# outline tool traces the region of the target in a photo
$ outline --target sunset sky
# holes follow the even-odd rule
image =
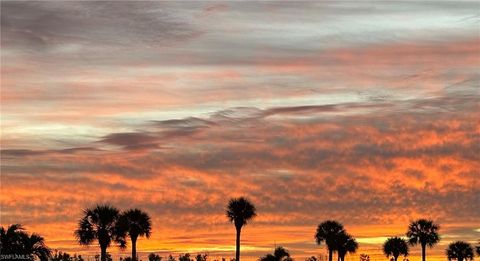
[[[358,252],[370,254],[373,260],[388,260],[379,252],[386,237],[404,235],[409,222],[417,218],[430,218],[441,224],[441,243],[426,252],[430,260],[444,260],[445,245],[457,239],[475,243],[480,237],[480,2],[387,1],[249,2],[1,2],[1,226],[20,222],[31,232],[42,234],[51,248],[91,255],[99,252],[98,246],[82,247],[75,242],[73,232],[84,208],[107,202],[121,209],[140,208],[152,216],[153,232],[151,239],[139,239],[138,249],[143,259],[150,252],[169,254],[207,252],[214,258],[234,256],[235,230],[225,216],[225,206],[230,197],[247,196],[257,207],[258,216],[242,230],[242,260],[254,260],[281,244],[299,261],[308,256],[326,253],[325,247],[314,245],[315,227],[323,220],[336,219],[361,243]],[[129,256],[129,249],[123,252],[112,246],[108,251],[115,255]],[[420,247],[412,247],[411,261],[419,260]]]

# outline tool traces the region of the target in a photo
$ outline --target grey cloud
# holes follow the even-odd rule
[[[2,158],[11,156],[16,157],[30,156],[43,154],[46,152],[42,151],[37,151],[26,149],[5,149],[0,151]]]
[[[69,148],[58,150],[57,151],[61,153],[70,154],[72,154],[82,152],[88,152],[97,151],[101,151],[100,149],[93,147],[77,147],[75,148]]]
[[[127,133],[113,133],[104,137],[99,141],[101,142],[114,145],[121,146],[126,149],[135,149],[148,148],[152,147],[152,148],[156,147],[157,139],[152,135],[140,132],[131,132]]]
[[[87,45],[119,46],[140,44],[146,46],[157,46],[174,41],[191,38],[198,33],[194,28],[177,17],[173,16],[160,2],[116,2],[112,1],[94,2],[32,2],[2,1],[2,35],[2,40],[14,44],[23,44],[36,48],[47,48],[69,43]]]
[[[275,107],[263,110],[249,107],[233,108],[214,113],[208,118],[189,118],[164,121],[154,121],[153,125],[158,128],[151,131],[151,122],[146,125],[150,132],[142,131],[130,133],[115,133],[102,138],[101,142],[132,148],[140,146],[167,147],[170,142],[180,144],[187,142],[191,144],[212,144],[208,148],[208,152],[202,152],[202,161],[196,160],[198,151],[194,152],[184,151],[178,155],[174,150],[163,156],[169,160],[195,168],[202,169],[234,169],[249,161],[265,167],[271,162],[280,162],[285,166],[294,166],[298,164],[306,168],[318,168],[322,166],[335,166],[334,162],[365,164],[374,164],[390,169],[396,166],[390,160],[400,157],[414,158],[425,156],[454,156],[473,162],[478,160],[478,135],[475,135],[475,125],[468,123],[463,124],[454,129],[442,123],[443,120],[454,119],[457,106],[461,106],[463,111],[471,113],[476,108],[475,97],[449,97],[421,100],[409,100],[395,105],[388,103],[357,103],[311,106]],[[465,134],[467,143],[446,142],[427,146],[411,148],[406,144],[400,144],[396,141],[386,141],[379,143],[376,135],[398,135],[400,130],[406,132],[433,131],[439,135],[445,135],[455,130]],[[284,123],[296,123],[298,127],[329,124],[337,127],[333,129],[326,129],[300,137],[289,137],[290,128]],[[353,109],[373,107],[373,111],[362,116],[343,116],[331,118],[323,118],[322,113],[335,111],[340,113]],[[338,143],[353,143],[347,151],[329,147],[320,148],[307,145],[318,141],[332,141]],[[271,152],[272,148],[277,149],[298,148],[282,157]],[[427,112],[411,112],[409,108],[418,106],[425,103],[431,109]],[[376,132],[373,136],[363,134],[358,127],[373,127]],[[434,110],[443,111],[446,106],[451,106],[450,113],[432,115]],[[255,144],[270,148],[252,151],[247,145]],[[295,117],[282,119],[281,116],[296,116],[300,119],[307,115],[312,120],[306,121],[299,120]],[[267,117],[275,115],[281,117],[273,121]],[[384,110],[384,108],[397,108],[397,111]],[[235,141],[236,146],[227,145]],[[395,121],[402,117],[403,122]],[[443,166],[444,171],[449,166]],[[199,151],[204,151],[205,147]]]
[[[209,120],[193,117],[190,117],[182,119],[175,119],[159,121],[152,121],[156,135],[163,143],[168,142],[169,139],[172,139],[191,136],[204,130],[211,127],[213,127],[218,124]]]
[[[340,112],[338,113],[346,112],[357,109],[375,109],[390,108],[396,106],[392,103],[388,103],[384,102],[380,103],[362,103],[348,103],[336,104],[320,105],[302,106],[280,107],[273,108],[265,110],[263,113],[264,116],[279,115],[297,114],[298,115],[316,115],[316,113],[333,112]]]
[[[137,132],[117,133],[113,133],[105,136],[98,141],[102,143],[109,144],[119,146],[126,150],[149,149],[162,149],[161,145],[167,144],[172,142],[179,138],[186,137],[190,137],[199,132],[203,128],[198,126],[178,126],[174,127],[171,127],[158,130],[155,132],[145,132],[141,131]]]
[[[100,151],[100,149],[92,147],[77,147],[73,148],[58,149],[46,150],[41,150],[19,149],[6,149],[0,150],[0,155],[3,157],[21,157],[34,156],[48,154],[73,154],[81,152],[85,152]]]
[[[215,124],[214,122],[199,118],[195,117],[187,117],[189,118],[179,119],[174,119],[159,121],[153,121],[154,124],[160,127],[173,128],[192,128],[207,127]]]
[[[264,115],[267,116],[281,114],[311,114],[317,112],[329,112],[338,111],[338,105],[334,104],[330,105],[310,106],[283,107],[281,107],[269,109],[264,112]]]
[[[254,107],[236,107],[214,112],[209,118],[213,120],[222,123],[236,123],[252,121],[262,116],[262,110]]]
[[[49,1],[33,2],[2,1],[2,43],[6,43],[5,48],[19,48],[33,56],[41,55],[48,50],[50,60],[61,59],[65,62],[76,59],[76,66],[83,63],[99,65],[125,63],[146,63],[154,65],[177,65],[181,64],[198,65],[252,65],[265,63],[276,64],[301,60],[312,65],[342,63],[338,59],[330,57],[327,53],[312,56],[312,52],[317,52],[331,47],[338,48],[346,45],[356,45],[371,42],[398,42],[399,32],[407,34],[399,40],[408,41],[412,38],[417,38],[419,34],[411,34],[414,26],[399,29],[397,24],[381,23],[388,27],[379,29],[359,24],[345,24],[343,17],[370,17],[388,19],[391,15],[396,16],[408,13],[423,17],[435,7],[438,12],[451,15],[452,9],[459,18],[471,16],[474,4],[463,2],[452,8],[448,4],[429,3],[428,6],[415,3],[357,3],[305,2],[301,4],[260,2],[255,3],[233,2],[226,4],[220,15],[210,14],[205,17],[200,15],[214,3],[194,2],[166,2],[150,1],[116,2],[112,1],[92,2]],[[351,28],[355,26],[360,26],[357,31]],[[193,38],[199,40],[190,43]],[[189,41],[188,46],[181,45]]]

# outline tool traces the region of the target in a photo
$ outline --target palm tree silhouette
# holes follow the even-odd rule
[[[358,244],[356,240],[350,235],[346,233],[344,233],[340,235],[339,236],[336,243],[336,247],[338,254],[338,260],[340,261],[344,261],[347,253],[355,253],[358,248]]]
[[[78,227],[74,234],[78,241],[82,245],[90,245],[96,240],[98,241],[101,251],[101,261],[106,261],[107,257],[107,249],[111,244],[113,242],[118,244],[121,249],[126,248],[125,232],[118,229],[117,223],[119,216],[119,210],[113,206],[107,205],[98,205],[92,209],[84,209],[84,216],[79,220]]]
[[[0,245],[1,253],[5,255],[11,254],[31,256],[30,257],[32,260],[35,255],[42,261],[48,260],[51,256],[51,250],[46,246],[45,241],[43,237],[35,233],[29,234],[25,232],[25,229],[19,224],[13,224],[6,228],[0,226]]]
[[[38,257],[40,260],[44,261],[48,260],[51,256],[51,250],[46,246],[45,241],[43,237],[35,233],[32,233],[28,238],[28,235],[25,239],[25,246],[26,252]]]
[[[289,252],[284,248],[280,246],[275,249],[273,254],[268,254],[265,256],[260,258],[260,261],[292,261],[292,259],[290,256]]]
[[[440,237],[438,231],[440,227],[431,220],[421,219],[415,221],[410,224],[406,235],[409,239],[408,238],[408,242],[413,246],[420,243],[422,250],[422,261],[426,261],[426,246],[432,247],[440,241]]]
[[[336,221],[332,220],[328,220],[319,224],[315,235],[316,243],[319,245],[324,242],[327,246],[329,253],[328,261],[332,261],[333,253],[337,248],[336,244],[340,235],[346,233],[342,224]]]
[[[9,254],[20,253],[24,247],[23,248],[21,232],[22,233],[24,233],[24,228],[19,224],[12,224],[5,229],[4,226],[0,227],[0,239],[2,254]]]
[[[474,254],[474,253],[473,249],[471,245],[465,242],[461,241],[457,241],[452,243],[451,243],[446,250],[446,253],[448,260],[456,259],[458,261],[469,260],[473,260]]]
[[[124,231],[130,237],[132,244],[132,260],[135,261],[137,260],[136,247],[137,238],[145,236],[147,238],[149,238],[151,234],[151,229],[152,225],[151,220],[148,214],[138,209],[131,209],[126,211],[121,214],[117,223],[118,230]]]
[[[226,210],[226,215],[230,221],[234,223],[236,230],[236,261],[240,261],[240,236],[242,227],[247,224],[247,222],[256,216],[256,210],[255,206],[251,203],[244,197],[238,198],[232,198],[228,203]]]
[[[161,261],[162,259],[163,258],[159,255],[154,253],[150,253],[148,256],[148,260],[151,261]]]
[[[383,246],[383,251],[387,257],[393,256],[394,260],[394,261],[398,261],[397,260],[400,255],[407,256],[408,256],[409,249],[408,246],[407,242],[403,239],[398,237],[391,237],[393,238],[388,238],[385,242]]]

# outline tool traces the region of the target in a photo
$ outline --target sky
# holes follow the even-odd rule
[[[451,241],[463,240],[473,243],[480,239],[480,1],[409,1],[207,2],[198,1],[116,2],[39,2],[1,1],[1,226],[21,222],[29,231],[41,234],[51,248],[89,256],[99,252],[98,246],[80,247],[72,235],[83,209],[107,202],[121,209],[140,208],[151,215],[153,223],[152,238],[139,240],[137,249],[144,258],[150,252],[168,254],[208,252],[212,258],[234,257],[235,230],[224,215],[228,198],[246,196],[257,208],[258,216],[242,230],[242,258],[255,260],[280,245],[286,247],[296,260],[326,253],[325,247],[316,245],[314,239],[316,225],[327,219],[339,220],[361,245],[358,252],[346,260],[356,260],[359,253],[370,254],[373,260],[388,260],[380,253],[381,245],[387,237],[404,235],[410,220],[427,217],[440,224],[441,243],[426,253],[433,260],[444,260],[444,250]],[[108,250],[116,256],[128,256],[129,252],[113,247]],[[412,247],[410,260],[419,260],[420,247]]]

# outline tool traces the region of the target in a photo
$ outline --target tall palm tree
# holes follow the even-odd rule
[[[290,256],[289,252],[284,248],[280,246],[275,249],[273,254],[267,254],[267,255],[260,258],[259,260],[262,261],[292,261],[292,259]]]
[[[0,245],[1,253],[5,255],[12,254],[31,256],[30,257],[32,260],[35,255],[42,261],[48,260],[51,256],[51,250],[46,246],[45,241],[43,237],[35,233],[29,234],[25,232],[23,227],[19,224],[14,224],[5,229],[4,227],[0,227]]]
[[[337,250],[336,244],[338,239],[341,235],[346,233],[342,224],[336,221],[332,220],[328,220],[319,224],[315,235],[316,243],[319,245],[324,242],[327,246],[329,253],[329,261],[332,261],[333,256],[333,252]]]
[[[409,238],[408,241],[412,246],[419,244],[421,245],[422,253],[422,261],[426,261],[426,246],[432,247],[440,241],[440,237],[438,231],[440,227],[431,220],[421,219],[415,221],[410,224],[406,236]]]
[[[256,216],[256,210],[255,206],[251,203],[244,197],[238,198],[232,198],[228,203],[226,210],[226,215],[230,221],[230,222],[234,223],[236,230],[236,261],[240,261],[240,236],[242,227],[248,222]]]
[[[138,209],[131,209],[126,211],[121,214],[117,223],[119,230],[124,231],[130,237],[132,244],[132,260],[135,261],[137,260],[136,244],[138,236],[149,238],[151,234],[151,228],[152,226],[151,219],[148,214]]]
[[[469,260],[473,260],[474,255],[474,251],[471,245],[465,242],[461,241],[457,241],[452,243],[451,243],[446,250],[446,254],[449,261],[450,260],[454,259],[458,261]]]
[[[404,239],[397,237],[391,237],[393,238],[388,238],[385,242],[383,246],[383,251],[387,257],[393,256],[394,260],[397,261],[397,260],[400,255],[407,256],[409,252],[409,248],[407,243]]]
[[[75,231],[75,235],[78,241],[81,245],[90,245],[96,240],[98,241],[101,251],[101,261],[106,261],[107,255],[106,249],[114,242],[122,249],[126,247],[125,232],[118,229],[117,223],[119,216],[119,210],[113,206],[107,205],[98,205],[92,209],[84,209],[84,216],[79,221],[77,230]]]
[[[338,254],[338,261],[344,261],[347,253],[355,253],[358,248],[358,244],[356,240],[350,234],[344,233],[340,235],[339,236],[336,243],[336,247]]]

